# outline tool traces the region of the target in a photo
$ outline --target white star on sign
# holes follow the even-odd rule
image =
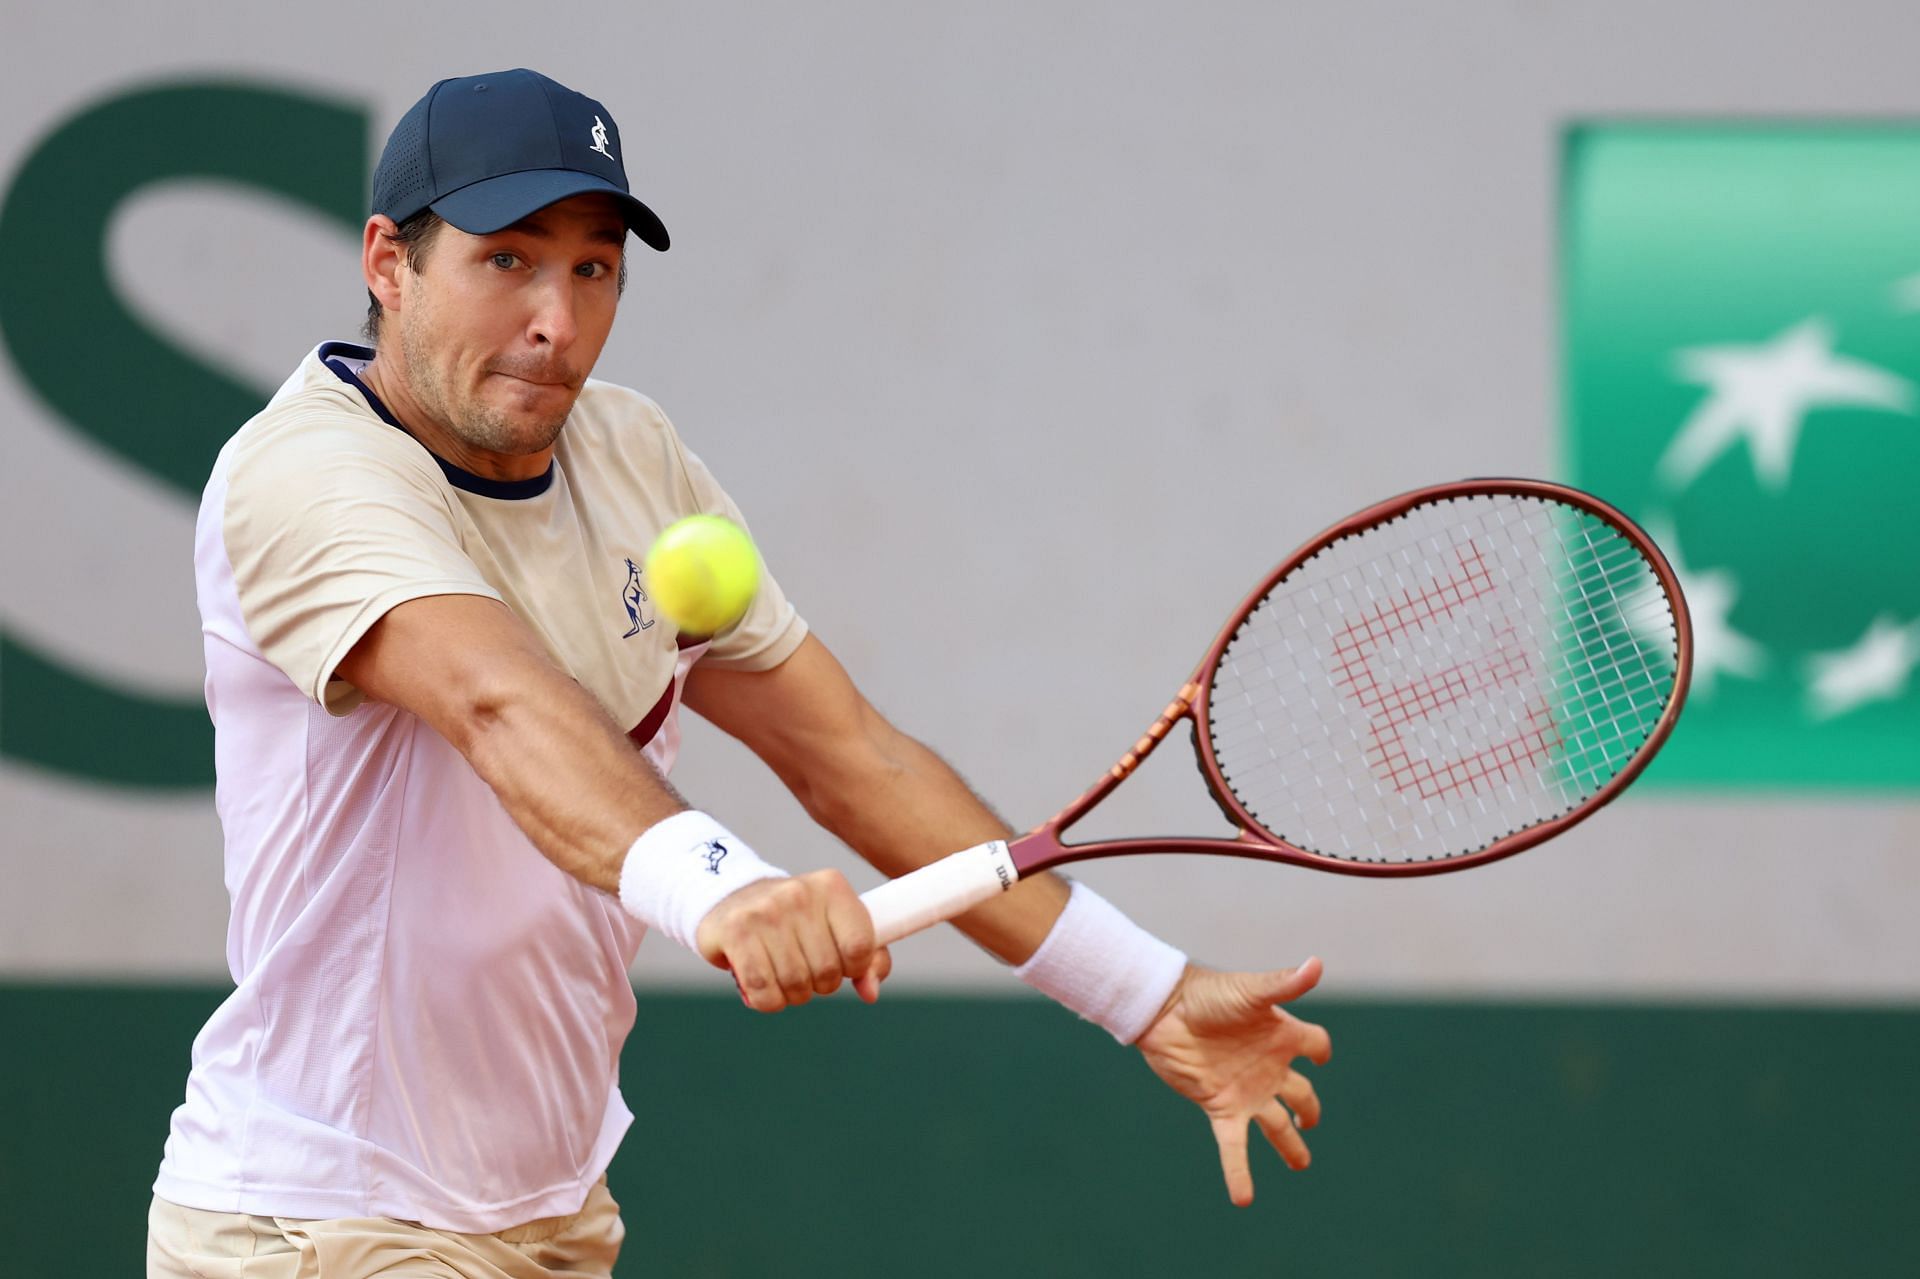
[[[1683,565],[1676,533],[1663,522],[1648,520],[1646,529],[1666,556],[1680,584],[1692,625],[1694,647],[1691,695],[1701,698],[1711,697],[1717,677],[1723,672],[1750,679],[1762,676],[1768,665],[1766,648],[1733,628],[1728,617],[1740,593],[1737,580],[1726,570],[1694,571]]]
[[[1781,489],[1789,477],[1794,449],[1806,414],[1816,408],[1847,407],[1911,413],[1913,396],[1912,384],[1878,366],[1833,354],[1831,326],[1815,316],[1761,345],[1692,347],[1676,353],[1679,378],[1706,386],[1710,393],[1689,418],[1659,461],[1658,475],[1671,489],[1682,489],[1743,436],[1748,442],[1757,478],[1770,489]]]
[[[1878,616],[1864,635],[1850,648],[1813,655],[1807,659],[1806,668],[1811,682],[1808,695],[1810,713],[1817,719],[1829,719],[1848,712],[1868,702],[1896,699],[1905,693],[1911,673],[1920,662],[1920,624],[1899,625],[1888,615]]]

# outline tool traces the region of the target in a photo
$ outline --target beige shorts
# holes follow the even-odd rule
[[[492,1234],[463,1234],[382,1218],[300,1219],[208,1211],[183,1207],[156,1197],[150,1206],[147,1279],[408,1279],[427,1276],[449,1279],[609,1279],[625,1232],[618,1206],[600,1180],[577,1215],[538,1221]]]

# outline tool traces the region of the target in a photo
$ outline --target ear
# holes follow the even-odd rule
[[[392,238],[397,232],[397,225],[390,217],[375,215],[368,219],[363,232],[363,276],[367,287],[386,311],[399,311],[401,302],[399,273],[405,261],[404,249]]]

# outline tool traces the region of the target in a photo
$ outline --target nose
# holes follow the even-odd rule
[[[527,335],[532,346],[549,348],[555,354],[563,353],[573,344],[578,334],[574,292],[569,279],[563,277],[549,282],[543,282],[536,290]]]

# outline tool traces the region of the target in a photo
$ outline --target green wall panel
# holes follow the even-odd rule
[[[1920,340],[1914,228],[1920,217],[1920,127],[1914,120],[1596,121],[1566,133],[1561,215],[1566,474],[1643,522],[1675,562],[1691,608],[1697,645],[1690,703],[1646,782],[1679,787],[1913,790],[1920,780],[1920,587],[1920,525],[1883,514],[1908,508],[1920,461]]]
[[[610,1176],[631,1229],[623,1275],[1304,1274],[1529,1275],[1891,1273],[1912,1262],[1905,1226],[1918,1193],[1920,1011],[1915,1010],[1312,1002],[1310,1014],[1333,1029],[1337,1056],[1319,1076],[1327,1111],[1311,1172],[1289,1175],[1268,1151],[1256,1164],[1260,1199],[1246,1212],[1226,1205],[1203,1123],[1110,1040],[1039,1002],[895,998],[871,1010],[838,1001],[767,1019],[721,999],[646,996],[624,1073],[638,1119]],[[148,1190],[196,1028],[221,995],[214,989],[0,986],[8,1046],[0,1056],[0,1102],[10,1119],[0,1155],[0,1199],[19,1226],[86,1214],[90,1229],[63,1237],[65,1274],[137,1274]]]

